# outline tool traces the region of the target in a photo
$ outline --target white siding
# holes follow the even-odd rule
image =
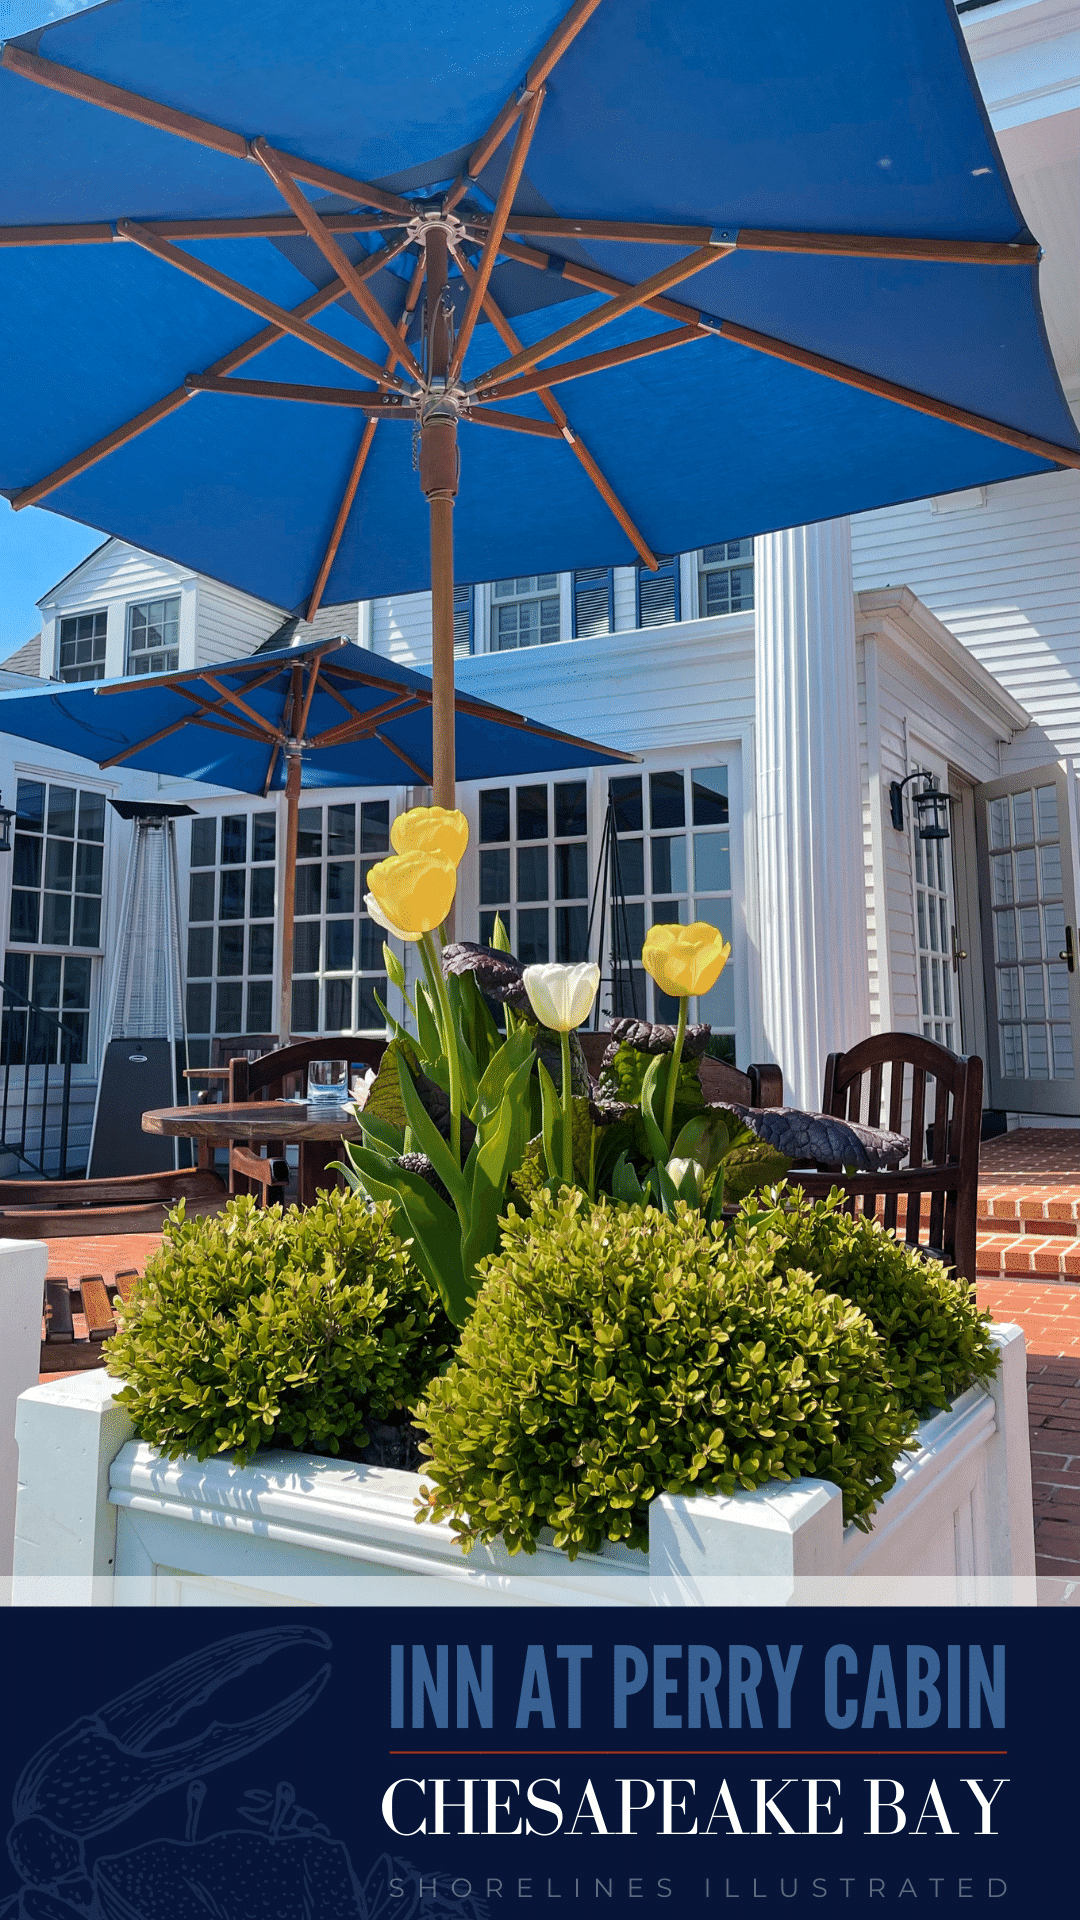
[[[431,594],[426,592],[378,600],[373,603],[372,646],[374,651],[405,666],[422,670],[431,667]]]
[[[614,569],[614,625],[616,632],[635,629],[637,621],[636,567],[620,567]]]
[[[754,716],[754,634],[752,614],[683,623],[673,626],[477,657],[458,663],[457,686],[473,695],[526,714],[547,725],[627,751],[737,738]]]
[[[1080,754],[1080,473],[1069,471],[986,488],[985,503],[951,510],[948,496],[853,518],[853,564],[856,589],[906,584],[1031,714],[1034,723],[1010,749],[1002,770],[1037,764],[1064,754]]]
[[[213,665],[252,654],[280,625],[284,616],[280,609],[205,576],[197,576],[197,625],[195,666]]]

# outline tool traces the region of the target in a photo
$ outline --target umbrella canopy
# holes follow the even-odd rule
[[[720,20],[712,0],[490,0],[449,8],[443,0],[229,0],[117,0],[5,45],[0,61],[0,307],[7,389],[0,441],[0,483],[16,507],[38,501],[310,617],[320,604],[432,587],[436,799],[452,797],[453,570],[465,582],[629,561],[902,500],[1080,463],[1080,442],[1048,351],[1038,303],[1038,249],[1017,207],[972,77],[952,0],[869,6],[862,0],[727,0]]]
[[[288,1036],[299,794],[302,788],[399,785],[404,778],[430,786],[433,692],[429,679],[339,639],[316,642],[182,673],[0,693],[0,731],[94,760],[102,769],[119,765],[266,795],[284,788],[288,800],[282,911],[281,1035]],[[624,762],[632,757],[559,732],[494,705],[457,697],[457,768],[460,779],[473,779]]]

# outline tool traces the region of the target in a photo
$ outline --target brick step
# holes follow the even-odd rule
[[[980,1231],[977,1236],[976,1269],[980,1279],[1039,1279],[1080,1285],[1080,1241],[1077,1237],[1058,1234],[1041,1235],[1036,1232],[1021,1232]]]

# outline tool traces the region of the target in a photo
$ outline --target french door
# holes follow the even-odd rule
[[[987,1009],[987,1062],[991,1105],[1019,1112],[1080,1115],[1080,975],[1077,971],[1075,777],[1070,763],[1056,763],[987,783],[974,790]]]

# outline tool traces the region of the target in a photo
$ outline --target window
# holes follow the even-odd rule
[[[649,926],[704,921],[716,927],[731,942],[732,917],[727,768],[723,765],[615,776],[609,782],[625,915],[619,914],[620,958],[627,937],[631,956],[639,956]],[[689,1019],[710,1023],[720,1056],[734,1060],[735,1012],[733,970],[730,960],[710,993],[690,1001]],[[623,975],[620,1004],[611,1006],[612,1014],[634,1014],[653,1021],[675,1021],[679,1002],[663,994],[640,966],[633,966],[631,979]],[[610,951],[601,964],[605,975],[611,975]]]
[[[186,1005],[191,1065],[208,1064],[210,1036],[272,1032],[275,1028],[274,980],[276,819],[273,811],[198,817],[191,822]]]
[[[70,683],[104,679],[107,615],[105,609],[60,619],[59,679]]]
[[[295,1033],[372,1032],[383,1035],[387,1027],[375,995],[386,1004],[387,986],[382,950],[386,932],[363,911],[368,869],[389,851],[389,801],[384,799],[338,805],[308,807],[300,809],[294,938],[292,1026]]]
[[[636,570],[637,592],[637,623],[640,628],[648,628],[680,621],[679,556],[658,556],[659,564],[655,572],[638,565]]]
[[[703,548],[700,553],[698,577],[698,603],[700,617],[752,610],[754,605],[753,578],[753,539],[747,538],[723,542]]]
[[[552,573],[505,580],[494,583],[492,590],[492,650],[505,650],[555,642],[561,638],[559,586],[558,576]]]
[[[474,590],[471,585],[454,585],[454,654],[458,657],[470,656],[473,651],[473,632]]]
[[[104,795],[50,782],[18,779],[17,790],[9,939],[30,946],[100,948],[105,802]]]
[[[569,963],[587,959],[589,875],[587,785],[585,780],[524,783],[480,792],[479,869],[479,939],[484,945],[491,942],[497,911],[501,916],[515,954],[525,964],[553,960]]]
[[[92,963],[89,957],[20,952],[7,952],[4,972],[5,984],[13,992],[5,994],[0,1049],[0,1064],[13,1065],[61,1063],[70,1058],[72,1064],[86,1064],[88,1057]],[[31,1001],[32,1009],[20,1005],[16,995]]]
[[[574,637],[598,637],[611,633],[614,628],[613,573],[612,568],[594,568],[574,571],[573,584]]]
[[[127,612],[127,673],[132,675],[176,671],[179,663],[178,645],[180,598],[176,596],[129,605]]]

